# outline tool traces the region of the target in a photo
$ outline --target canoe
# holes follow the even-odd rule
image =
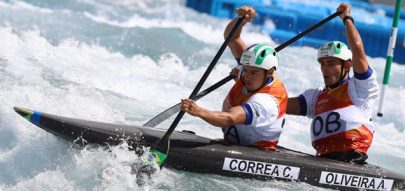
[[[304,182],[315,186],[343,190],[405,190],[405,175],[370,164],[361,165],[341,162],[317,157],[312,155],[289,149],[279,146],[276,151],[267,151],[245,146],[230,145],[211,139],[197,135],[190,131],[176,132],[171,135],[169,153],[164,167],[198,173],[207,173],[233,177],[250,178],[265,180],[280,180],[298,182]],[[137,150],[143,146],[150,146],[164,136],[165,130],[154,128],[132,125],[122,125],[105,123],[65,117],[49,114],[22,108],[15,107],[14,110],[32,123],[50,133],[79,144],[119,145],[125,140],[132,149]]]

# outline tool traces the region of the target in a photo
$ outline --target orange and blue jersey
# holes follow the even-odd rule
[[[238,124],[233,128],[228,128],[224,129],[224,138],[229,142],[236,144],[256,147],[267,150],[275,150],[282,130],[282,126],[284,121],[284,117],[286,113],[286,109],[288,96],[283,84],[275,75],[274,78],[270,78],[265,86],[254,93],[248,93],[240,79],[237,81],[228,94],[223,105],[223,110],[226,111],[235,106],[242,106],[246,113],[246,119],[244,124]]]
[[[299,96],[302,111],[301,114],[306,115],[312,118],[311,130],[312,146],[316,149],[318,157],[330,153],[349,152],[355,150],[365,154],[372,143],[374,131],[374,126],[371,119],[373,102],[378,98],[378,84],[373,70],[370,67],[367,72],[363,74],[359,74],[355,73],[354,78],[350,78],[337,87],[332,89],[309,89]]]

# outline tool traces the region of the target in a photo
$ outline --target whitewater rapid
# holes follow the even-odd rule
[[[222,31],[229,21],[215,18],[184,7],[184,1],[110,1],[76,0],[55,2],[51,1],[28,1],[0,1],[0,190],[154,190],[158,189],[185,190],[323,190],[303,183],[269,182],[190,173],[168,169],[164,169],[157,174],[143,187],[138,187],[135,175],[131,173],[130,164],[137,159],[134,153],[127,150],[127,144],[109,148],[93,146],[80,147],[64,140],[59,139],[27,122],[13,111],[14,105],[57,115],[111,123],[140,125],[190,94],[223,41]],[[376,128],[374,140],[370,150],[368,162],[399,172],[405,172],[405,112],[404,65],[393,63],[390,85],[386,95],[384,118],[373,117]],[[305,47],[289,47],[280,52],[280,68],[277,72],[285,84],[290,96],[298,95],[305,89],[323,86],[319,65],[316,61],[316,49]],[[286,147],[312,154],[316,153],[310,143],[310,120],[304,117],[288,116],[279,144]],[[177,130],[189,129],[200,135],[212,138],[221,138],[221,131],[200,120],[186,115]],[[208,87],[226,76],[236,63],[227,49],[203,87]],[[231,82],[201,99],[198,104],[213,110],[220,110],[224,97],[231,86]],[[261,33],[258,27],[247,25],[243,35],[248,43],[267,42],[277,46],[267,35]],[[369,62],[378,74],[378,80],[381,84],[385,63],[385,58],[369,58]],[[172,120],[167,120],[157,128],[167,128]]]

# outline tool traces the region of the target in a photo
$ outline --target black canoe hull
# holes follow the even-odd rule
[[[184,132],[174,132],[171,137],[169,154],[165,166],[171,168],[200,173],[209,173],[242,178],[254,178],[266,180],[271,179],[304,182],[317,186],[334,189],[355,190],[361,189],[382,190],[405,190],[405,176],[373,165],[361,165],[351,164],[320,158],[307,154],[280,147],[274,152],[261,150],[254,148],[232,145],[227,145],[207,138]],[[95,122],[58,116],[19,108],[14,108],[18,113],[39,127],[53,134],[68,140],[72,140],[76,143],[83,144],[101,144],[116,145],[126,141],[134,149],[143,146],[149,146],[157,141],[164,135],[165,131],[149,127],[121,125]]]

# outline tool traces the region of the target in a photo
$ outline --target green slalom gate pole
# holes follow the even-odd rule
[[[396,0],[395,12],[394,14],[392,28],[389,44],[387,52],[387,56],[385,69],[383,82],[381,91],[380,95],[380,99],[378,107],[378,111],[377,116],[382,118],[383,114],[383,104],[385,93],[386,90],[388,86],[391,68],[391,65],[393,60],[396,41],[398,28],[398,23],[400,15],[400,11],[402,6],[402,0]]]

